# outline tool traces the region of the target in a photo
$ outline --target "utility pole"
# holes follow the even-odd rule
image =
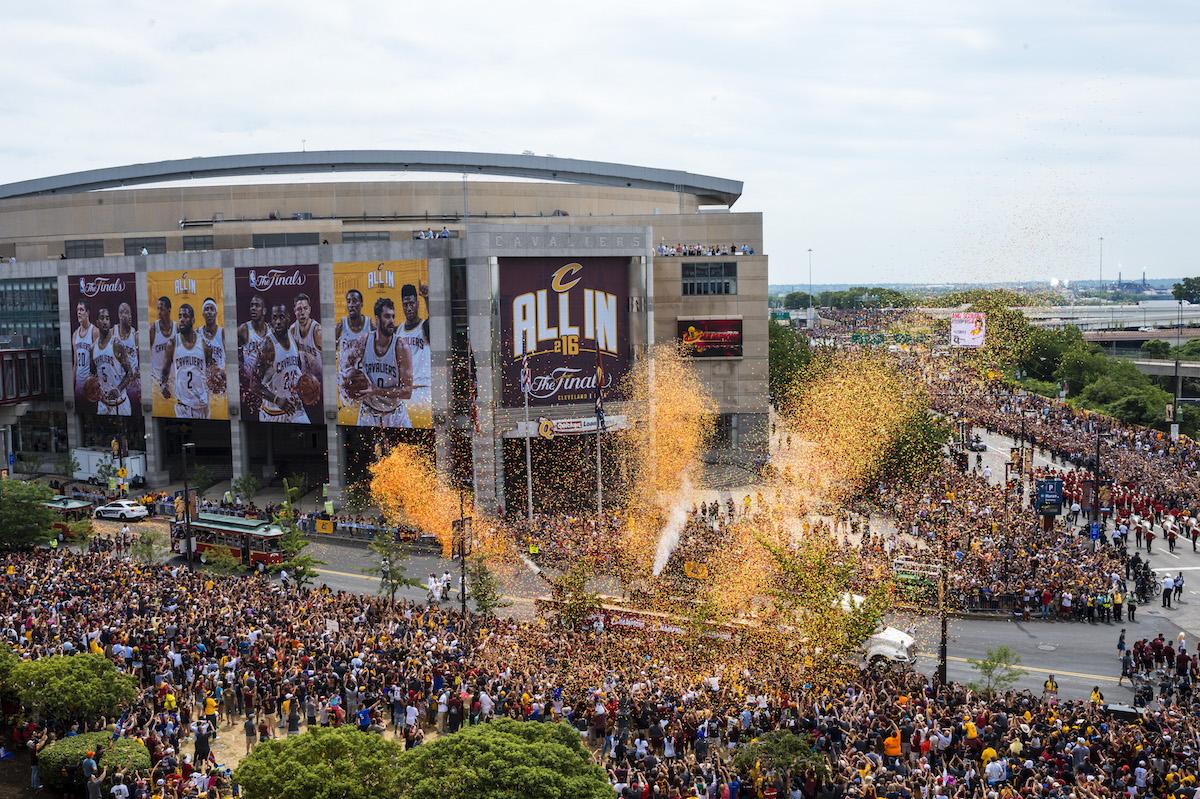
[[[531,449],[532,431],[530,430],[529,399],[532,388],[532,376],[528,361],[528,354],[522,359],[521,381],[524,400],[525,442],[525,455],[527,494],[527,520],[529,524],[531,534],[534,520],[533,503],[533,488],[531,458]]]
[[[811,330],[814,325],[813,308],[813,290],[812,267],[813,250],[809,247],[808,252],[808,281],[809,287],[808,296],[809,300],[808,305],[808,310],[807,327]]]
[[[1099,263],[1100,291],[1102,295],[1104,290],[1103,281],[1103,235],[1099,239]]]
[[[948,576],[950,565],[949,518],[950,499],[942,499],[943,522],[942,531],[942,557],[940,587],[940,639],[939,648],[938,679],[939,685],[945,687],[948,683],[948,597],[949,585]]]
[[[184,523],[186,560],[190,569],[193,565],[193,544],[191,526],[191,495],[189,487],[189,479],[187,459],[188,450],[194,450],[195,446],[194,442],[184,442],[182,446],[183,478],[184,488]]]

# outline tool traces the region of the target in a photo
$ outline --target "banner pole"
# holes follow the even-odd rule
[[[527,491],[527,517],[531,528],[534,521],[533,500],[533,488],[531,458],[531,445],[532,433],[530,429],[529,400],[530,386],[525,382],[524,389],[524,416],[526,437],[525,438],[525,456]]]

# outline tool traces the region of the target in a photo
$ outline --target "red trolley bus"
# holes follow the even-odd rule
[[[281,563],[283,558],[280,542],[284,532],[278,525],[268,520],[252,519],[220,514],[200,513],[190,522],[196,555],[201,562],[206,562],[208,553],[221,550],[242,561],[244,565],[254,567],[260,564],[265,566]],[[172,551],[186,554],[185,522],[179,521],[172,524]]]

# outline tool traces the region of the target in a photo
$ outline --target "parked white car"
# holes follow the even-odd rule
[[[147,518],[149,514],[147,509],[139,503],[132,500],[120,499],[98,507],[95,512],[95,517],[125,520],[138,520]]]

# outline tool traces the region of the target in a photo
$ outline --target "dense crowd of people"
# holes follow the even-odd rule
[[[753,247],[747,244],[720,244],[678,243],[670,245],[662,241],[656,248],[656,256],[719,256],[742,255],[754,255],[755,251]]]
[[[228,774],[212,753],[214,736],[237,736],[249,751],[257,742],[319,726],[355,725],[366,734],[387,732],[414,747],[430,736],[502,716],[535,721],[564,720],[577,728],[606,768],[617,796],[660,799],[672,797],[1029,797],[1192,796],[1200,731],[1189,693],[1160,698],[1159,708],[1138,722],[1123,721],[1092,701],[1059,702],[1055,690],[984,695],[958,685],[939,687],[920,674],[861,674],[842,687],[791,679],[768,662],[734,669],[679,639],[627,629],[563,629],[520,621],[459,617],[450,607],[401,603],[325,589],[289,591],[264,577],[220,578],[167,565],[146,565],[109,555],[40,552],[5,555],[0,594],[0,632],[25,658],[77,652],[101,653],[137,680],[138,702],[119,718],[100,721],[115,734],[145,741],[154,765],[149,772],[105,776],[126,782],[131,796],[213,796],[228,788]],[[829,774],[736,770],[730,757],[739,746],[775,729],[807,733],[829,764]],[[73,730],[67,726],[23,730],[30,752]],[[1150,642],[1150,663],[1166,662],[1168,645]],[[1187,654],[1181,641],[1173,661]]]

